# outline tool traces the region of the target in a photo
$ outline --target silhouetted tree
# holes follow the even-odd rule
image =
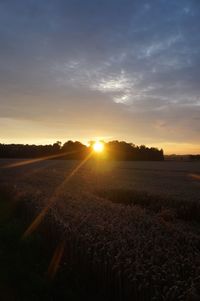
[[[69,160],[80,160],[87,156],[91,151],[93,142],[91,142],[89,146],[84,145],[78,141],[72,141],[70,140],[61,145],[61,142],[58,141],[52,145],[40,145],[6,144],[0,144],[0,158],[35,158],[55,155],[55,158],[59,158]],[[159,161],[164,160],[163,149],[159,150],[156,148],[149,148],[143,145],[139,146],[136,146],[132,143],[128,143],[124,141],[118,141],[116,140],[105,143],[105,147],[108,159],[113,160],[122,160],[128,161],[137,160],[148,161],[146,160]],[[199,160],[198,154],[197,156],[191,156],[191,160]]]

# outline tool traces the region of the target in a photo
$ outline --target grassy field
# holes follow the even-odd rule
[[[200,294],[200,171],[200,165],[196,163],[184,162],[117,162],[109,163],[100,161],[90,162],[78,169],[79,162],[53,161],[0,169],[1,185],[1,213],[0,220],[1,228],[0,237],[2,249],[1,253],[2,271],[0,276],[2,289],[0,294],[12,293],[9,300],[82,300],[85,293],[88,298],[103,300],[199,300]],[[0,160],[0,166],[4,167],[19,162],[11,160]]]

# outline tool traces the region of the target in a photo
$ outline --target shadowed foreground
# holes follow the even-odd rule
[[[12,194],[15,204],[23,204],[23,212],[21,217],[25,224],[17,234],[19,238],[24,237],[23,245],[37,234],[45,240],[45,246],[50,246],[47,251],[36,251],[38,262],[44,257],[44,253],[48,254],[43,264],[39,264],[40,277],[45,279],[45,273],[52,283],[63,283],[54,290],[54,300],[60,300],[59,290],[64,290],[64,284],[66,278],[66,286],[73,287],[74,283],[80,288],[80,295],[76,296],[81,299],[81,293],[87,290],[88,298],[94,296],[104,300],[192,300],[199,297],[200,276],[200,212],[199,203],[196,198],[190,202],[174,195],[174,199],[153,194],[132,189],[126,189],[131,186],[125,183],[124,167],[127,173],[130,166],[121,164],[117,174],[112,170],[102,169],[102,164],[88,165],[81,168],[74,177],[68,178],[78,163],[73,161],[65,170],[66,165],[54,162],[46,162],[33,168],[26,168],[6,171],[3,178],[9,190],[13,190]],[[59,281],[61,271],[65,271],[65,276]],[[119,175],[121,171],[121,186],[116,186],[120,179]],[[154,173],[158,172],[159,166],[154,166]],[[42,289],[48,293],[48,289],[42,284]],[[68,280],[69,275],[66,271],[71,271],[70,275],[71,283]],[[194,183],[198,186],[199,180],[195,178]],[[193,174],[198,175],[198,170],[193,170]],[[31,271],[27,270],[25,274],[30,275]],[[14,244],[19,244],[17,237]],[[133,170],[137,170],[138,166],[134,166]],[[38,295],[39,301],[43,298]],[[31,254],[29,249],[26,254]],[[192,169],[186,172],[192,173]],[[165,169],[163,164],[161,170]],[[44,215],[40,214],[45,211]]]

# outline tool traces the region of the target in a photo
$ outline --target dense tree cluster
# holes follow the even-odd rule
[[[4,144],[0,144],[0,158],[33,158],[48,157],[51,159],[56,158],[60,158],[68,160],[78,160],[82,159],[89,154],[92,150],[92,142],[89,147],[77,141],[68,141],[62,145],[59,141],[51,145],[44,145]],[[127,161],[142,160],[149,161],[147,160],[159,161],[164,160],[163,149],[159,150],[156,148],[149,148],[143,145],[139,146],[135,146],[134,144],[121,141],[111,141],[105,144],[105,150],[106,158],[116,160],[123,160]]]
[[[106,144],[106,147],[108,154],[109,157],[117,160],[133,161],[131,160],[141,160],[146,161],[150,160],[155,161],[159,161],[164,160],[163,151],[163,149],[159,150],[156,148],[149,148],[143,145],[139,146],[135,146],[135,145],[131,143],[127,143],[123,141],[111,141]]]

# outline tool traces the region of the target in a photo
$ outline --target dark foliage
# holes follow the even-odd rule
[[[44,145],[4,144],[0,144],[0,158],[36,158],[49,157],[49,159],[60,159],[58,158],[69,160],[80,160],[84,158],[92,151],[91,146],[86,146],[81,143],[77,141],[68,141],[61,146],[61,142],[57,142],[52,145]],[[117,160],[121,160],[130,161],[134,160],[149,161],[160,161],[164,160],[163,151],[156,148],[149,148],[143,145],[137,146],[131,143],[127,143],[123,141],[112,141],[105,144],[106,153],[108,159]]]
[[[112,158],[117,160],[126,161],[138,160],[149,161],[160,161],[164,160],[163,153],[163,149],[159,150],[156,148],[149,148],[143,145],[139,146],[135,146],[135,145],[131,143],[127,143],[123,141],[111,141],[106,144],[106,146],[108,153],[109,158]]]

